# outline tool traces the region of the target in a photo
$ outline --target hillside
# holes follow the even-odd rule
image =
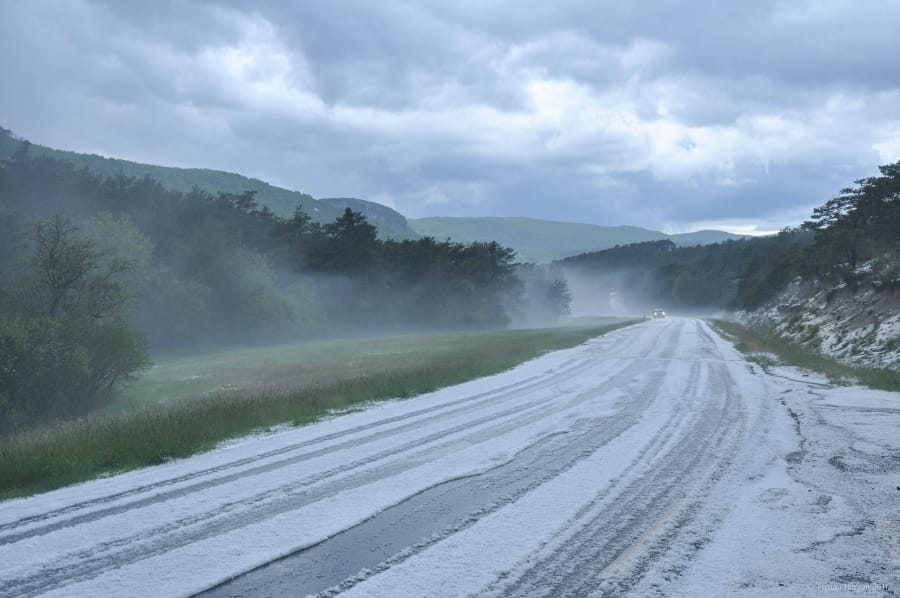
[[[666,235],[668,239],[674,242],[678,247],[686,247],[698,245],[706,245],[725,242],[731,240],[741,239],[746,237],[718,230],[705,229],[699,231]]]
[[[501,217],[463,218],[440,217],[409,219],[409,226],[420,235],[463,242],[495,240],[516,250],[520,261],[546,262],[580,254],[633,243],[668,239],[680,246],[704,244],[742,238],[740,236],[720,231],[703,231],[674,235],[632,226],[605,226],[527,218]]]
[[[774,299],[759,310],[738,313],[744,323],[766,327],[773,327],[780,336],[846,362],[858,365],[880,368],[900,368],[900,279],[895,268],[868,263],[859,269],[851,283],[797,277]]]
[[[260,206],[266,206],[279,216],[290,217],[298,206],[319,222],[325,223],[330,222],[340,215],[341,209],[331,204],[319,202],[307,194],[277,187],[260,180],[233,173],[208,169],[171,167],[139,163],[125,160],[50,148],[18,139],[0,126],[0,158],[8,158],[23,148],[23,143],[27,144],[29,154],[33,156],[44,156],[71,163],[78,169],[85,168],[95,174],[105,177],[112,177],[120,173],[132,177],[148,176],[158,181],[167,189],[180,192],[189,192],[195,186],[211,194],[221,192],[238,194],[248,190],[256,192],[256,200]]]
[[[225,346],[281,343],[328,336],[369,335],[505,327],[523,314],[553,323],[569,310],[565,285],[547,273],[533,271],[526,281],[519,278],[513,251],[493,244],[458,245],[424,238],[397,243],[378,239],[376,227],[357,212],[346,209],[332,223],[314,227],[304,213],[285,219],[257,206],[245,193],[178,192],[149,177],[103,176],[65,161],[24,154],[0,160],[0,373],[0,434],[49,419],[78,417],[110,402],[116,390],[149,366],[151,354],[180,353]]]
[[[858,180],[812,212],[812,218],[802,226],[814,232],[815,244],[796,264],[793,280],[762,308],[744,316],[749,321],[774,327],[780,335],[828,355],[859,365],[896,369],[900,364],[900,237],[900,162],[879,166],[880,175]]]
[[[709,230],[672,235],[632,226],[604,226],[513,217],[491,218],[449,218],[439,217],[408,220],[399,212],[378,203],[355,198],[328,198],[316,199],[307,194],[274,186],[261,180],[229,172],[200,168],[182,168],[139,163],[126,160],[51,148],[19,139],[9,131],[0,127],[0,158],[8,158],[26,147],[30,155],[48,157],[71,163],[78,169],[85,169],[104,178],[121,174],[132,177],[148,176],[160,182],[165,189],[186,193],[195,187],[212,194],[220,192],[237,194],[254,190],[256,202],[282,217],[290,217],[299,206],[316,221],[324,224],[334,221],[346,207],[362,213],[378,230],[379,238],[412,239],[428,236],[439,240],[450,239],[455,242],[496,241],[516,250],[520,261],[546,262],[578,254],[636,242],[670,239],[680,246],[712,243],[741,237],[720,231]]]

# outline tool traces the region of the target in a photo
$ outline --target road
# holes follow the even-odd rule
[[[746,596],[897,595],[900,545],[900,395],[831,385],[823,380],[781,367],[766,371],[745,359],[699,319],[672,318],[636,325],[524,364],[514,370],[408,400],[388,402],[312,425],[243,439],[199,456],[27,498],[0,503],[0,596],[300,596],[309,594],[353,596],[620,596]]]

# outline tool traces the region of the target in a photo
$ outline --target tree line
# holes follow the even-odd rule
[[[678,247],[669,240],[638,243],[559,260],[556,264],[570,275],[589,279],[595,293],[614,292],[630,298],[633,304],[648,309],[650,305],[663,305],[675,308],[756,309],[770,300],[794,278],[851,281],[861,276],[864,264],[867,272],[875,272],[884,288],[898,288],[900,281],[900,167],[900,162],[879,167],[880,175],[858,180],[813,212],[809,221],[771,236],[728,241],[704,246]]]
[[[137,375],[149,362],[150,352],[291,340],[329,335],[503,326],[531,314],[549,323],[568,311],[568,289],[547,269],[515,263],[515,251],[492,242],[463,244],[429,238],[399,241],[377,239],[376,230],[360,213],[347,209],[333,222],[321,225],[300,209],[284,219],[257,203],[253,192],[212,194],[196,188],[187,193],[169,190],[150,177],[99,176],[63,161],[29,154],[26,147],[0,165],[0,432],[48,416],[70,417],[86,413],[109,399],[117,384]]]

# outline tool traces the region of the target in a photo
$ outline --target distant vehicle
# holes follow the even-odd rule
[[[665,311],[661,309],[657,309],[653,310],[652,315],[653,319],[662,319],[666,318],[667,315]]]

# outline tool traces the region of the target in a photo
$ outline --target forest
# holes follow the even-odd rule
[[[704,246],[678,247],[669,240],[637,243],[579,255],[555,262],[571,280],[587,280],[593,292],[599,294],[614,292],[632,304],[648,310],[657,305],[683,309],[755,309],[767,302],[790,281],[799,276],[805,279],[837,279],[851,283],[864,272],[876,272],[886,289],[900,287],[900,166],[899,162],[879,167],[880,175],[859,180],[813,211],[809,220],[796,228],[785,229],[776,235],[728,241]]]
[[[553,322],[568,311],[569,295],[565,283],[548,268],[517,263],[513,251],[494,242],[463,244],[429,238],[399,241],[378,239],[376,228],[351,209],[323,226],[299,208],[287,219],[256,203],[253,191],[210,193],[196,188],[188,192],[168,190],[151,177],[102,176],[50,157],[29,155],[27,143],[18,153],[0,163],[0,433],[51,417],[69,418],[85,414],[106,402],[119,385],[139,375],[157,352],[191,352],[238,344],[259,344],[335,336],[504,327],[516,321]]]
[[[382,239],[363,215],[348,208],[331,222],[320,223],[299,207],[287,218],[258,203],[254,191],[172,190],[150,176],[104,175],[45,154],[31,154],[25,141],[12,156],[0,160],[0,434],[44,419],[81,417],[108,402],[118,387],[142,374],[157,354],[191,354],[234,345],[258,345],[318,338],[553,324],[570,310],[570,283],[586,281],[597,296],[618,295],[633,309],[755,309],[795,278],[837,278],[850,283],[862,272],[877,272],[887,290],[900,286],[900,163],[880,167],[880,175],[859,180],[813,211],[809,222],[772,236],[682,248],[667,240],[639,243],[576,256],[547,265],[517,263],[514,251],[495,242],[458,243],[427,238],[411,240]]]

